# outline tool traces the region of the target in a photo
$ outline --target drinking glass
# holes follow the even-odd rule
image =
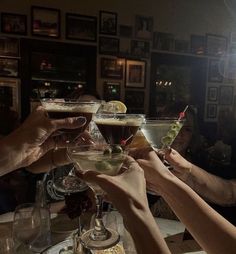
[[[24,245],[28,249],[32,248],[31,247],[32,242],[37,238],[40,233],[41,227],[41,223],[40,210],[32,203],[25,203],[27,204],[22,204],[16,207],[14,214],[13,227],[13,237],[14,241]]]
[[[92,145],[87,145],[70,148],[68,148],[68,155],[74,163],[78,171],[96,171],[104,174],[111,175],[115,175],[119,174],[121,167],[126,156],[126,152],[119,145],[97,144],[90,144]],[[97,211],[95,217],[94,228],[89,230],[80,236],[83,245],[87,248],[92,249],[105,249],[111,247],[118,243],[120,238],[118,233],[114,230],[105,227],[103,223],[102,216],[102,212],[103,192],[101,188],[97,185],[93,183],[87,183],[93,191],[95,196],[96,202]]]
[[[9,237],[3,237],[5,238],[0,238],[0,253],[3,254],[13,254],[17,253],[15,251],[13,239]]]
[[[119,144],[124,147],[128,145],[132,142],[133,138],[137,132],[142,123],[144,123],[145,119],[144,115],[140,114],[125,114],[107,113],[109,114],[103,113],[99,113],[94,115],[94,121],[102,135],[108,144]]]
[[[71,130],[67,129],[62,129],[56,132],[54,135],[59,135],[63,134],[65,136],[68,143],[76,142],[76,140],[80,135],[87,128],[89,124],[92,119],[94,113],[96,113],[102,103],[99,101],[80,101],[72,99],[56,98],[58,99],[46,98],[41,100],[42,107],[43,106],[47,112],[49,117],[53,119],[60,119],[68,117],[77,117],[81,116],[86,118],[86,122],[83,126],[76,129]],[[83,191],[87,188],[86,184],[81,180],[76,177],[74,173],[74,167],[66,166],[59,169],[53,171],[53,185],[55,189],[61,192],[66,193],[72,193],[76,192]]]

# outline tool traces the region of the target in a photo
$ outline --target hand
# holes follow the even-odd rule
[[[51,119],[47,117],[46,111],[42,107],[38,107],[25,121],[18,129],[8,136],[6,138],[6,145],[13,144],[17,149],[17,156],[10,159],[14,160],[11,163],[13,168],[29,166],[33,162],[37,160],[50,150],[54,148],[58,145],[62,147],[67,145],[65,139],[55,144],[55,140],[51,134],[60,129],[74,129],[78,128],[82,126],[86,123],[86,119],[83,117],[79,117],[60,119]]]
[[[182,180],[184,180],[186,177],[191,171],[192,164],[183,157],[175,150],[171,148],[165,151],[165,158],[170,164],[173,168],[173,169],[172,173]]]
[[[128,211],[134,207],[138,209],[144,209],[148,208],[148,203],[146,195],[146,183],[144,177],[144,173],[142,169],[134,159],[127,155],[127,160],[123,163],[128,167],[124,172],[119,175],[115,176],[110,176],[106,175],[93,171],[87,171],[82,174],[82,178],[86,181],[90,182],[94,182],[100,186],[107,194],[109,199],[117,208],[124,216]]]

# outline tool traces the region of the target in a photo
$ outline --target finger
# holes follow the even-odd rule
[[[51,120],[51,122],[53,126],[54,130],[63,129],[74,129],[79,128],[85,125],[86,123],[86,118],[84,117],[68,117],[70,118],[61,119]]]

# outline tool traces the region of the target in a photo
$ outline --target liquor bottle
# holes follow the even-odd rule
[[[32,244],[32,250],[35,251],[41,252],[42,251],[51,245],[51,231],[50,214],[50,210],[46,200],[46,194],[44,189],[44,185],[43,181],[39,181],[37,182],[36,191],[35,204],[38,209],[39,209],[41,218],[41,228],[39,236],[36,239]]]

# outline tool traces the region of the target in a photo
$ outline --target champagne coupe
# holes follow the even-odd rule
[[[125,114],[107,113],[109,114],[103,113],[98,114],[100,113],[94,115],[94,121],[102,135],[108,144],[119,144],[123,147],[128,146],[132,141],[134,137],[142,123],[144,123],[145,119],[144,115],[140,114]]]
[[[47,112],[50,118],[55,119],[60,119],[68,117],[86,117],[86,122],[83,126],[76,129],[71,130],[67,129],[62,129],[56,132],[55,135],[65,135],[68,143],[72,143],[72,141],[76,143],[76,140],[80,135],[88,126],[92,119],[94,112],[95,114],[101,105],[101,101],[80,101],[72,99],[65,99],[61,98],[59,99],[45,98],[41,100],[42,105]],[[75,177],[74,171],[74,167],[67,166],[53,171],[53,187],[57,190],[63,193],[72,193],[76,192],[83,191],[87,188],[87,185],[81,180],[77,177]]]
[[[68,155],[72,161],[75,165],[78,171],[94,171],[105,174],[113,176],[119,174],[121,168],[124,160],[126,156],[126,152],[122,149],[120,145],[98,144],[92,144],[81,146],[68,148]],[[102,216],[102,212],[103,192],[101,188],[97,185],[93,183],[87,183],[94,193],[95,194],[97,210],[95,217],[95,224],[94,228],[89,230],[80,236],[81,241],[84,246],[89,249],[106,249],[111,247],[115,245],[119,242],[120,238],[119,234],[114,230],[105,227],[103,223]]]
[[[40,210],[32,203],[25,203],[27,204],[22,204],[16,207],[14,214],[13,227],[13,237],[14,241],[24,245],[28,250],[32,247],[30,246],[40,233],[41,227],[41,223]]]

